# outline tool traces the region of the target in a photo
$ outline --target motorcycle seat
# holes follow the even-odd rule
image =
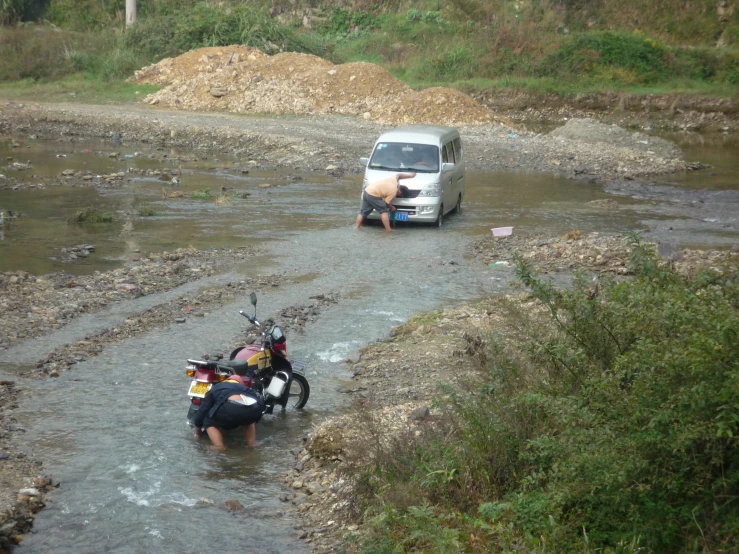
[[[213,362],[216,368],[230,372],[237,373],[241,371],[245,371],[248,365],[247,361],[243,360],[231,360],[229,361],[223,361]]]

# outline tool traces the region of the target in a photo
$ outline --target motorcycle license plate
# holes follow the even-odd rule
[[[188,396],[204,397],[210,388],[212,384],[196,381],[192,381],[188,392]]]
[[[408,221],[408,212],[395,211],[395,220],[398,221]]]

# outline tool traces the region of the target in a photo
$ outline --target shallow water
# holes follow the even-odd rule
[[[207,440],[195,441],[184,423],[187,409],[185,359],[222,348],[243,332],[245,322],[237,310],[249,306],[246,298],[201,317],[147,334],[106,349],[99,358],[83,362],[54,380],[22,383],[26,392],[16,416],[26,428],[23,445],[62,484],[47,508],[38,515],[33,531],[18,548],[17,553],[199,552],[204,550],[278,552],[306,550],[278,498],[283,477],[312,427],[341,407],[348,397],[339,390],[350,380],[342,360],[414,314],[471,301],[507,288],[511,272],[464,261],[469,240],[500,226],[559,234],[572,229],[618,232],[638,227],[651,202],[617,197],[623,209],[605,212],[586,203],[608,197],[598,186],[538,174],[470,172],[462,216],[447,216],[443,229],[399,225],[399,233],[385,234],[377,225],[353,230],[361,177],[302,174],[257,171],[242,174],[234,160],[183,162],[181,191],[203,189],[252,194],[222,206],[209,201],[163,198],[161,189],[171,185],[156,179],[133,178],[117,190],[49,188],[45,191],[0,192],[0,206],[25,213],[0,241],[0,270],[23,269],[39,273],[57,270],[85,273],[114,267],[139,254],[191,245],[203,248],[222,245],[263,244],[267,250],[258,265],[242,269],[250,274],[281,272],[297,282],[259,292],[258,315],[268,316],[285,307],[310,303],[316,294],[337,293],[341,301],[323,310],[316,322],[287,337],[290,356],[307,361],[312,392],[306,411],[266,416],[259,426],[259,447],[248,451],[233,437],[228,452],[215,454],[206,449]],[[118,223],[93,227],[70,226],[65,221],[76,209],[90,203],[122,216]],[[51,259],[61,247],[93,242],[97,248],[93,256],[69,265]],[[71,342],[111,321],[92,315],[75,320],[76,328],[58,331],[60,340]],[[91,154],[68,155],[63,165],[44,167],[44,155],[52,157],[57,144],[35,144],[37,171],[56,173]],[[160,208],[158,217],[124,219],[135,198]],[[136,158],[121,163],[97,159],[107,171],[124,170],[126,163],[151,164],[152,160]],[[228,513],[223,504],[237,498],[246,508],[245,512]],[[40,359],[54,337],[33,343]],[[10,360],[0,357],[0,369],[11,370]],[[146,298],[163,301],[179,291]],[[105,145],[84,145],[90,151]]]

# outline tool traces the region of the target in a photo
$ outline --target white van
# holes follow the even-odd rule
[[[406,125],[380,135],[375,144],[371,157],[359,159],[365,168],[363,190],[371,183],[397,173],[417,173],[415,178],[401,180],[403,195],[394,200],[396,221],[431,222],[441,227],[444,215],[451,211],[460,214],[465,188],[465,171],[464,154],[459,132],[452,127],[424,125]],[[380,214],[373,210],[368,219],[380,219]]]

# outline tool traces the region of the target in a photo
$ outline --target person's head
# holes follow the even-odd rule
[[[234,374],[229,376],[226,380],[229,381],[234,381],[242,385],[245,385],[244,379],[239,375]]]

